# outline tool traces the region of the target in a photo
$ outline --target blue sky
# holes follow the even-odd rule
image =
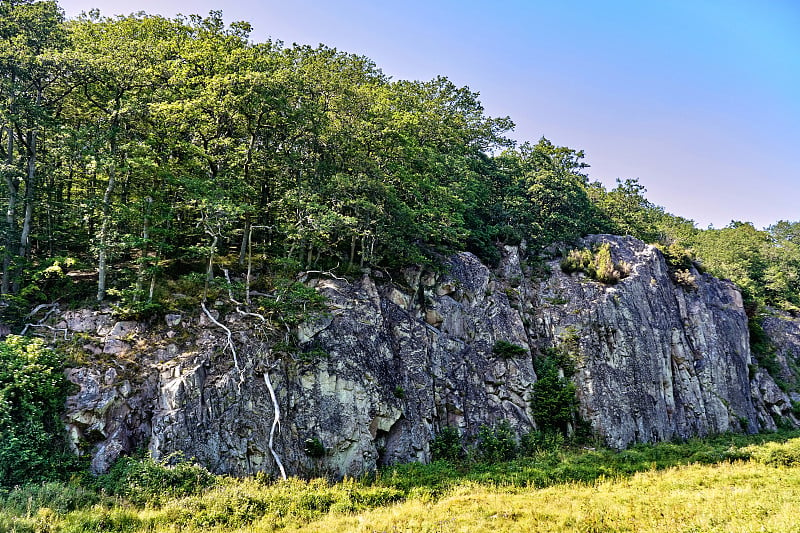
[[[394,79],[429,79],[440,74],[479,93],[489,116],[510,116],[516,122],[515,139],[535,141],[543,135],[558,144],[585,150],[591,177],[613,187],[616,178],[638,178],[648,190],[647,198],[671,212],[695,220],[699,227],[727,225],[731,220],[751,221],[759,228],[780,220],[800,220],[800,169],[794,160],[800,157],[800,2],[789,0],[662,0],[658,2],[615,0],[508,1],[474,2],[464,0],[383,2],[373,0],[281,1],[136,0],[132,1],[60,0],[69,17],[96,6],[105,15],[142,11],[170,16],[221,9],[226,20],[246,20],[253,25],[253,40],[277,39],[287,43],[324,44],[369,57]]]

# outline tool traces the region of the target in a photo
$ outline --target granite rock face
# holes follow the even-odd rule
[[[350,281],[322,276],[305,283],[326,296],[328,311],[302,324],[293,333],[300,345],[293,357],[276,351],[257,334],[259,321],[219,305],[211,315],[231,331],[235,361],[224,330],[202,312],[167,315],[159,325],[114,321],[108,311],[70,311],[60,315],[58,326],[67,329],[90,363],[68,371],[68,378],[80,388],[68,401],[67,425],[76,451],[92,454],[94,470],[103,471],[121,454],[146,446],[156,458],[179,452],[197,460],[215,472],[237,475],[278,471],[268,444],[276,413],[267,384],[273,385],[282,418],[272,446],[290,474],[357,475],[383,464],[430,459],[430,440],[444,426],[455,426],[469,439],[483,426],[508,421],[519,434],[536,428],[530,403],[536,376],[532,359],[545,348],[561,346],[575,358],[580,414],[609,445],[616,446],[728,431],[752,431],[775,428],[775,419],[797,424],[791,413],[791,402],[766,373],[754,368],[749,348],[747,322],[739,293],[732,284],[695,272],[677,284],[657,249],[630,238],[592,235],[582,246],[609,242],[615,260],[628,262],[631,275],[611,287],[577,274],[565,275],[554,260],[546,265],[551,275],[534,281],[518,247],[506,247],[501,265],[492,271],[467,252],[452,256],[442,274],[411,267],[393,278],[376,270]],[[508,359],[492,351],[498,340],[524,347],[525,353]],[[325,454],[307,453],[309,442],[324,447]]]
[[[584,239],[586,247],[608,242],[615,262],[624,261],[630,268],[630,275],[612,286],[588,280],[580,275],[566,275],[552,263],[553,275],[540,285],[537,315],[543,338],[575,344],[578,370],[575,380],[580,394],[580,413],[611,446],[622,447],[634,442],[651,442],[731,431],[753,432],[776,427],[772,414],[797,424],[787,407],[788,399],[764,372],[753,372],[747,320],[740,293],[732,283],[692,270],[677,283],[658,249],[634,239],[600,235]]]
[[[788,383],[795,384],[800,384],[800,319],[783,312],[773,310],[770,314],[764,317],[762,321],[763,329],[774,349],[776,361],[780,368],[778,378]],[[800,393],[794,392],[789,394],[793,401],[800,402]]]

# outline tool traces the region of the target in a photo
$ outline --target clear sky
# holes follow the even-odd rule
[[[489,116],[510,116],[516,124],[515,139],[535,141],[543,135],[558,144],[585,150],[591,178],[613,187],[616,178],[639,178],[651,201],[702,226],[724,227],[732,220],[752,221],[759,228],[780,220],[800,221],[800,63],[800,3],[796,0],[502,0],[486,1],[274,0],[225,2],[218,0],[59,0],[68,17],[96,7],[106,16],[141,11],[168,16],[222,10],[226,21],[245,20],[253,25],[252,39],[327,45],[369,57],[394,79],[429,79],[441,74],[478,92]]]

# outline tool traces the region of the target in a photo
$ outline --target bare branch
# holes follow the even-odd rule
[[[221,323],[211,315],[210,311],[206,308],[205,302],[201,302],[201,307],[210,321],[225,331],[227,338],[227,346],[230,350],[232,354],[235,367],[239,374],[240,379],[237,385],[238,392],[241,393],[241,386],[244,380],[244,373],[239,365],[237,352],[233,340],[233,336],[231,330],[226,326]]]
[[[54,332],[64,332],[64,340],[68,340],[68,328],[56,328],[45,324],[37,323],[35,324],[31,323],[27,323],[22,331],[19,335],[25,335],[29,327],[30,328],[45,328],[50,330]]]
[[[30,322],[26,323],[19,335],[25,335],[29,328],[35,327],[48,329],[55,332],[64,332],[64,339],[68,340],[68,328],[57,328],[44,324],[52,314],[58,311],[59,307],[58,303],[53,303],[49,304],[40,304],[29,313],[25,318],[28,319],[34,316],[43,309],[48,309],[43,318],[35,323]]]
[[[281,415],[279,406],[275,392],[270,380],[268,371],[263,374],[265,383],[269,391],[271,400],[274,407],[274,417],[269,436],[268,446],[280,471],[282,479],[287,479],[286,473],[282,462],[273,445],[274,441],[274,436],[276,429],[280,431],[280,417]]]

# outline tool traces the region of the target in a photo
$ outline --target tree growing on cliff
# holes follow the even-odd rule
[[[574,372],[574,366],[568,353],[562,348],[550,348],[544,353],[534,358],[534,364],[537,375],[537,380],[533,386],[531,405],[534,419],[540,431],[551,432],[559,432],[563,435],[567,435],[575,421],[576,411],[578,404],[576,396],[576,387],[570,380]]]

